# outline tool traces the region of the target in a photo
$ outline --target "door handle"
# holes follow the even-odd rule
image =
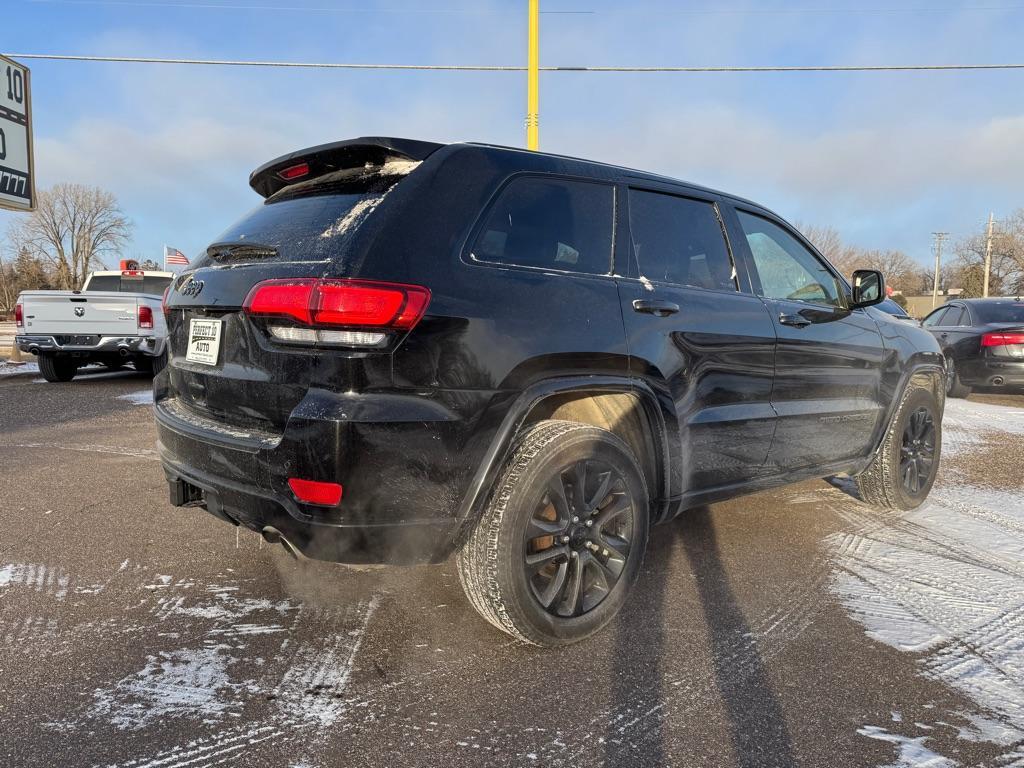
[[[633,307],[636,312],[646,313],[654,315],[658,317],[663,317],[680,312],[680,306],[673,302],[661,300],[637,299],[633,301]]]
[[[779,322],[784,325],[802,328],[811,324],[811,321],[799,314],[793,313],[795,314],[782,313],[779,318]]]

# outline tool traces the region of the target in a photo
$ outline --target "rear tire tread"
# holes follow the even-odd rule
[[[613,435],[590,425],[560,420],[546,420],[529,427],[519,438],[480,519],[458,553],[457,562],[460,581],[471,604],[492,625],[526,644],[548,646],[558,644],[543,636],[535,635],[514,618],[505,601],[498,579],[498,572],[501,553],[499,545],[503,519],[509,511],[509,502],[523,474],[528,471],[537,455],[553,442],[557,441],[574,432],[600,432],[616,441],[624,452],[636,461],[629,447]]]

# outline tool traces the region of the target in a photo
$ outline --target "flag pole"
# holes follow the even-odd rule
[[[163,259],[163,271],[170,271],[168,269],[166,260],[167,256],[167,247],[164,243],[162,247]]]

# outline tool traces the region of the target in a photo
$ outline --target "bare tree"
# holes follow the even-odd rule
[[[1019,209],[1006,218],[998,222],[993,233],[990,278],[990,295],[998,295],[1007,293],[1018,294],[1024,293],[1024,209]],[[969,277],[973,288],[982,285],[986,248],[986,233],[979,233],[963,239],[957,245],[958,267],[964,275]],[[977,295],[981,296],[981,288],[977,288]]]
[[[75,184],[60,184],[39,194],[37,210],[28,217],[14,223],[8,235],[18,252],[24,251],[51,264],[58,287],[65,289],[79,289],[92,268],[103,265],[104,256],[118,254],[130,237],[131,225],[120,209],[115,196],[102,189]]]
[[[901,251],[893,250],[869,250],[845,244],[837,230],[831,226],[797,225],[806,238],[843,274],[849,278],[856,269],[875,269],[882,272],[888,284],[897,289],[909,292],[917,291],[922,269],[914,260]]]

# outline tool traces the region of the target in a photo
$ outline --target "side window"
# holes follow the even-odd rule
[[[740,222],[752,253],[754,264],[761,282],[762,294],[768,298],[808,302],[838,307],[843,306],[841,285],[837,279],[814,254],[783,228],[764,218],[741,211],[737,211]]]
[[[931,313],[921,324],[925,327],[931,327],[941,325],[943,319],[949,312],[950,308],[946,307],[943,307]]]
[[[629,193],[629,209],[630,231],[641,274],[651,280],[712,289],[736,290],[735,272],[728,252],[721,223],[712,203],[665,194],[631,189]]]
[[[943,318],[943,324],[947,326],[958,326],[965,325],[964,318],[964,311],[962,307],[958,306],[953,306]]]
[[[507,185],[493,205],[471,251],[473,258],[486,262],[596,274],[607,274],[611,271],[612,237],[614,209],[614,188],[606,184],[534,177],[519,177]]]

